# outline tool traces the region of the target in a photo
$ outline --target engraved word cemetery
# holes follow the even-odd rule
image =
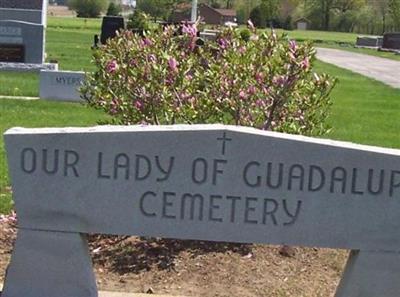
[[[97,233],[235,242],[352,249],[343,277],[336,292],[336,297],[394,297],[399,295],[400,253],[400,151],[256,130],[251,128],[217,125],[150,126],[75,128],[11,129],[4,134],[16,208],[19,220],[18,236],[7,273],[2,297],[93,297],[98,295],[87,246],[86,233]]]

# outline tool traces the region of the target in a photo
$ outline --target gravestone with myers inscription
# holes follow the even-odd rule
[[[0,62],[13,62],[31,64],[43,64],[45,55],[45,29],[47,20],[46,16],[47,8],[47,0],[0,0]]]
[[[42,70],[40,73],[40,98],[49,100],[72,101],[81,101],[79,89],[83,82],[85,76],[84,72],[68,71],[54,71]]]
[[[6,132],[5,138],[15,204],[19,220],[18,236],[5,282],[3,297],[25,296],[89,297],[98,296],[87,249],[85,233],[100,233],[235,242],[279,244],[352,249],[351,254],[342,280],[336,293],[336,297],[397,297],[400,290],[400,169],[400,151],[256,130],[251,128],[216,125],[183,126],[152,126],[34,129],[15,128]]]

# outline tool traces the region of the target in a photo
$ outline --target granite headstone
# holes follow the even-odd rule
[[[82,268],[90,265],[85,238],[79,234],[98,233],[236,242],[280,244],[353,249],[336,297],[397,297],[400,287],[397,277],[400,269],[400,151],[262,131],[249,128],[215,125],[183,126],[156,126],[32,129],[14,128],[5,133],[5,138],[14,198],[20,229],[5,284],[4,297],[20,296],[38,297],[49,291],[56,297],[73,296],[65,288],[71,284],[74,297],[96,297],[93,274]],[[54,261],[65,254],[71,254],[69,263],[80,263],[75,274],[73,265],[68,265],[63,271],[64,260]],[[31,256],[40,255],[39,260]]]
[[[39,24],[46,26],[47,20],[47,8],[48,0],[0,0],[0,20],[11,20],[27,22]]]
[[[48,100],[71,101],[76,101],[81,102],[82,100],[80,97],[79,88],[82,84],[85,76],[84,72],[68,71],[54,71],[42,70],[40,73],[40,98]]]
[[[47,21],[46,15],[47,9],[47,0],[0,0],[0,62],[21,62],[29,64],[43,64],[45,55],[45,29]]]
[[[385,33],[383,37],[383,42],[382,47],[383,49],[396,50],[400,50],[400,32],[396,32],[398,33]]]
[[[356,47],[357,47],[378,48],[382,46],[383,41],[383,37],[381,36],[358,36],[356,42]]]
[[[13,62],[36,63],[43,63],[44,59],[44,27],[43,25],[19,21],[7,20],[0,20],[0,62]],[[12,51],[9,51],[11,47]],[[19,47],[21,50],[17,50]],[[20,57],[22,53],[23,57]]]
[[[103,19],[101,29],[101,35],[100,40],[102,44],[106,43],[107,39],[116,37],[116,32],[122,29],[124,29],[125,25],[124,24],[124,19],[123,17],[113,16],[104,16]]]

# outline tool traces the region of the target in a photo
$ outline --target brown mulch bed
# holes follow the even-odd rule
[[[283,297],[287,296],[300,297],[324,297],[333,296],[345,263],[348,253],[342,250],[305,248],[284,249],[280,247],[264,245],[236,244],[159,239],[152,238],[92,236],[88,239],[99,289],[113,291],[135,292],[209,297],[214,296],[238,296],[249,297],[260,296]],[[9,261],[16,230],[10,223],[0,221],[0,282],[3,281],[5,269]]]

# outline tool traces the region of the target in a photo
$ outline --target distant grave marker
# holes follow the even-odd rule
[[[47,4],[47,0],[0,0],[0,62],[13,62],[33,64],[43,64],[45,56],[45,35]]]
[[[358,36],[356,42],[356,47],[376,48],[378,48],[382,46],[383,41],[383,37],[379,36]]]
[[[113,16],[105,16],[103,18],[101,30],[101,35],[100,40],[102,44],[106,43],[107,39],[116,37],[116,32],[122,29],[124,29],[125,25],[124,24],[124,19],[123,17]]]
[[[400,51],[400,32],[396,32],[398,33],[385,33],[383,37],[383,42],[382,47],[383,49],[394,50]]]
[[[41,99],[53,100],[68,101],[74,101],[81,102],[82,100],[80,97],[79,89],[82,84],[84,80],[85,72],[75,71],[54,71],[42,70],[40,73],[40,89],[39,91]]]
[[[153,126],[33,129],[14,128],[6,132],[5,139],[15,204],[19,220],[19,230],[2,297],[24,296],[97,297],[96,284],[91,267],[85,233],[98,233],[147,236],[232,242],[280,244],[353,249],[335,297],[397,297],[400,290],[400,169],[400,151],[262,131],[249,128],[215,125],[184,126]]]

